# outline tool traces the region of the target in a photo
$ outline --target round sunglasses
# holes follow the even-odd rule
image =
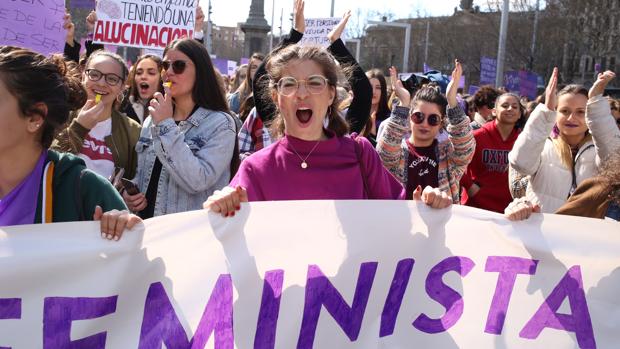
[[[427,116],[427,115],[421,112],[417,111],[418,112],[413,112],[410,117],[412,117],[411,118],[415,124],[422,124],[426,118],[426,120],[430,126],[435,126],[439,125],[441,120],[441,116],[437,114],[431,114]]]
[[[183,60],[175,60],[173,61],[164,61],[162,62],[162,66],[164,71],[168,71],[168,70],[171,66],[173,71],[176,74],[182,74],[186,68],[187,66],[187,62]]]

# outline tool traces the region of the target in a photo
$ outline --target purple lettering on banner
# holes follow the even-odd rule
[[[533,316],[527,323],[519,334],[521,338],[536,339],[545,328],[551,328],[575,333],[580,348],[595,349],[596,345],[591,319],[584,291],[580,266],[577,265],[570,268],[558,284]],[[571,315],[557,313],[565,298],[568,298],[571,310]]]
[[[107,332],[103,332],[87,337],[73,341],[71,339],[71,325],[73,320],[82,320],[98,318],[114,313],[116,309],[118,295],[109,297],[95,298],[53,297],[45,298],[44,303],[43,334],[43,349],[70,348],[89,348],[96,349],[98,348],[105,349]]]
[[[284,270],[273,270],[265,273],[262,297],[260,309],[258,317],[257,326],[254,342],[254,348],[274,348],[275,344],[277,324],[279,313],[282,290]]]
[[[427,333],[436,333],[443,332],[447,330],[457,323],[463,313],[464,303],[461,295],[457,292],[443,283],[442,276],[448,272],[452,271],[456,271],[461,277],[465,277],[473,268],[475,264],[472,260],[466,257],[453,256],[445,259],[432,268],[427,277],[426,282],[426,291],[430,298],[438,302],[446,309],[446,313],[439,319],[431,319],[426,314],[422,314],[413,322],[413,326],[420,331]]]
[[[303,316],[297,347],[299,349],[312,348],[322,305],[329,312],[351,341],[357,340],[378,264],[377,262],[367,262],[361,264],[357,283],[354,294],[352,305],[349,306],[335,287],[316,265],[310,265],[308,269]]]
[[[518,273],[519,274],[534,275],[536,271],[538,261],[536,260],[514,257],[489,256],[486,263],[485,272],[497,272],[499,273],[495,291],[489,311],[485,328],[485,333],[495,334],[499,335],[502,331],[510,299]]]
[[[393,334],[396,321],[406,289],[408,285],[414,264],[415,263],[414,259],[404,259],[398,262],[390,288],[384,306],[381,317],[380,333],[380,337],[384,337]]]
[[[21,319],[21,298],[7,298],[5,299],[0,299],[0,319]],[[0,346],[0,349],[11,349],[11,347],[6,347]]]
[[[167,349],[188,348],[204,348],[212,332],[214,332],[215,349],[228,348],[233,348],[234,344],[233,325],[233,293],[232,280],[229,274],[223,274],[219,276],[208,301],[193,338],[188,340],[187,335],[178,318],[163,285],[159,282],[151,284],[146,298],[139,345],[138,349],[160,348],[164,343]]]

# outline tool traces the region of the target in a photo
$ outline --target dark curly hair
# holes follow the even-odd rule
[[[44,148],[49,148],[59,128],[67,121],[70,112],[79,109],[85,104],[87,96],[80,80],[80,73],[76,63],[66,63],[61,53],[47,57],[28,49],[10,46],[0,46],[0,77],[7,87],[8,91],[17,99],[21,118],[39,114],[44,120],[42,127],[40,142]],[[48,110],[36,106],[41,103],[45,104]]]

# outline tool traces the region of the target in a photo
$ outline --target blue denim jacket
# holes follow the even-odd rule
[[[235,123],[232,117],[225,113],[199,108],[187,120],[181,121],[178,126],[171,117],[154,126],[151,116],[145,120],[136,147],[138,158],[138,169],[134,181],[142,193],[146,193],[156,157],[161,161],[162,169],[157,188],[157,197],[154,209],[154,216],[183,212],[202,208],[202,204],[213,192],[226,186],[230,180],[230,167],[235,141]]]

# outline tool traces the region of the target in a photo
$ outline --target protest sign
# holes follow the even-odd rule
[[[470,95],[474,95],[480,88],[479,86],[471,85],[470,85],[468,90],[468,94]]]
[[[516,93],[519,94],[520,92],[520,76],[518,71],[507,71],[504,75],[504,87],[510,92]]]
[[[126,231],[120,242],[102,240],[97,222],[21,226],[0,229],[0,346],[18,348],[162,348],[290,348],[404,348],[414,346],[422,348],[615,348],[620,341],[620,239],[617,222],[563,216],[534,214],[528,221],[513,223],[496,213],[460,206],[435,211],[414,201],[342,201],[268,202],[245,204],[233,219],[200,210],[145,220],[145,230]]]
[[[228,61],[227,71],[226,73],[227,75],[232,76],[234,75],[235,71],[237,68],[237,62],[229,60]]]
[[[195,14],[198,0],[153,1],[149,0],[98,0],[96,9],[98,20],[95,26],[93,41],[97,43],[109,43],[117,45],[145,48],[157,48],[162,49],[166,47],[168,43],[178,38],[188,37],[193,39],[195,20]]]
[[[0,45],[8,45],[29,48],[40,53],[47,55],[51,53],[63,53],[66,35],[66,31],[63,27],[63,17],[65,13],[65,5],[64,0],[8,1],[0,1]]]
[[[482,57],[480,63],[480,86],[487,85],[495,85],[497,65],[497,60],[493,58],[486,57]]]
[[[521,96],[527,96],[530,100],[534,100],[538,94],[538,75],[529,71],[523,70],[519,72],[520,92]]]
[[[305,19],[305,23],[306,27],[302,40],[300,41],[300,45],[315,45],[324,47],[328,47],[330,43],[329,39],[327,38],[327,34],[340,22],[341,18],[309,18]],[[342,37],[344,41],[344,32]]]

